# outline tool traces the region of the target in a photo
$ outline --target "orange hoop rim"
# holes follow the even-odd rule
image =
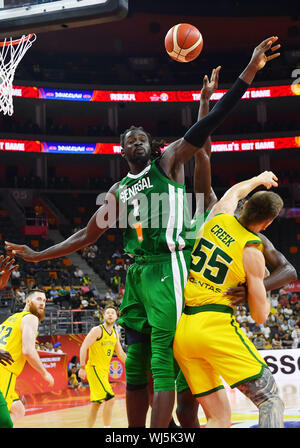
[[[22,41],[24,41],[24,42],[29,40],[33,37],[35,37],[37,36],[33,33],[23,36],[20,38],[12,41],[12,40],[1,41],[0,43],[0,47],[2,47],[12,45],[14,46],[17,45]]]

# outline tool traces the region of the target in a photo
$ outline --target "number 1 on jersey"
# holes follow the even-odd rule
[[[137,233],[138,241],[143,241],[143,235],[142,226],[141,222],[138,222],[134,224],[134,228],[135,228]],[[133,216],[136,217],[140,215],[139,212],[139,202],[137,199],[133,199],[132,202],[134,208],[133,211]]]

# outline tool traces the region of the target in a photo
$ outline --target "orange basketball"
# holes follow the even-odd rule
[[[202,36],[199,30],[195,26],[185,23],[174,25],[166,34],[165,41],[165,47],[167,52],[171,58],[177,61],[182,62],[188,62],[192,61],[198,57],[202,50],[203,46],[203,41]]]

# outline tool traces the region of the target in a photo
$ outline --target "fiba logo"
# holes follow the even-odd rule
[[[161,100],[164,101],[168,101],[168,94],[164,92],[160,95]]]
[[[110,374],[109,374],[111,379],[119,379],[122,375],[123,371],[123,367],[120,361],[116,360],[112,360],[110,364]]]

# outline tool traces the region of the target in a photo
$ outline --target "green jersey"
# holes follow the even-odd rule
[[[159,159],[156,159],[141,172],[136,175],[129,173],[120,182],[117,193],[120,207],[120,228],[123,228],[124,246],[125,252],[134,256],[150,256],[179,251],[186,249],[191,250],[192,242],[187,237],[191,222],[186,195],[185,186],[172,181],[165,176],[158,166]]]

